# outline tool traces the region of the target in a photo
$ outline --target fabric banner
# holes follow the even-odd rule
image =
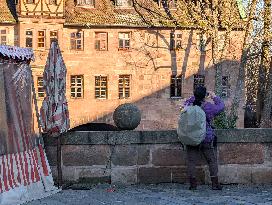
[[[70,126],[68,106],[67,100],[65,95],[66,91],[66,76],[67,70],[63,59],[61,53],[60,47],[56,42],[52,42],[49,52],[44,72],[43,79],[44,86],[46,94],[46,96],[43,101],[40,113],[41,113],[41,121],[42,127],[44,132],[49,134],[52,136],[58,136],[62,133],[67,132]]]
[[[1,58],[0,63],[0,205],[14,205],[23,203],[35,199],[42,198],[58,191],[53,185],[53,181],[49,165],[44,151],[42,147],[38,142],[33,126],[32,103],[32,78],[30,66],[25,61],[17,62],[14,60],[5,60]]]

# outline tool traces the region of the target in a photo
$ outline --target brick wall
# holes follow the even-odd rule
[[[158,183],[169,182],[186,183],[186,166],[185,153],[177,139],[176,132],[174,131],[133,131],[111,132],[75,132],[67,133],[62,139],[62,159],[63,179],[67,182],[87,182],[91,183],[106,182],[116,184]],[[234,130],[217,130],[218,144],[219,175],[222,182],[228,184],[234,183],[249,184],[272,183],[272,146],[271,129],[236,129]],[[45,141],[47,155],[52,168],[54,177],[56,177],[56,144],[55,140],[47,137]],[[200,156],[198,170],[199,176],[198,180],[202,183],[209,183],[209,173],[203,156]]]

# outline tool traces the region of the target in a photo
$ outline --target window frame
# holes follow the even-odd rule
[[[56,40],[57,42],[58,40],[58,30],[50,30],[49,32],[50,44],[51,47],[52,42]],[[56,34],[55,38],[53,35],[50,34],[52,33],[55,32]]]
[[[133,6],[133,1],[131,0],[115,0],[115,6],[119,8],[132,8]],[[125,4],[123,3],[126,2]]]
[[[230,80],[230,76],[224,75],[226,76],[222,76],[222,98],[228,98],[230,97],[231,89],[231,85],[229,81]],[[227,80],[227,81],[226,85],[223,85],[224,80],[225,82],[224,78],[228,79]]]
[[[165,0],[167,1],[167,6],[169,10],[177,10],[177,0],[170,0],[171,1],[171,5],[173,4],[172,2],[174,1],[174,5],[175,6],[169,6],[170,5],[168,1],[169,1],[169,0]],[[162,4],[162,0],[158,0],[158,5],[160,9],[164,9],[163,5]]]
[[[121,74],[123,75],[119,75],[118,80],[118,95],[119,99],[129,99],[131,96],[131,75],[127,74]],[[128,89],[128,96],[126,96],[126,92]],[[128,82],[128,86],[126,83],[126,82]],[[128,78],[128,81],[127,80]]]
[[[178,74],[180,75],[171,75],[170,82],[170,98],[182,98],[182,74]],[[174,95],[172,92],[172,85],[174,88]],[[180,95],[177,94],[180,93]],[[180,87],[179,86],[180,84]],[[180,92],[179,90],[180,89]]]
[[[108,51],[108,33],[106,32],[95,32],[95,50],[98,51]],[[105,40],[103,41],[105,41],[105,45],[106,45],[105,49],[101,49],[101,41]],[[105,34],[106,38],[104,39],[103,40],[100,36],[99,38],[99,34]],[[97,46],[97,42],[99,42],[99,46]]]
[[[71,32],[70,35],[70,50],[77,51],[83,51],[84,49],[84,35],[83,31],[79,31],[81,32]],[[78,43],[79,39],[81,42],[81,47],[82,48],[78,49],[77,48],[79,44]],[[75,46],[73,49],[72,42],[73,41],[75,42]],[[76,35],[80,34],[80,38]],[[74,37],[72,37],[72,34],[74,34]]]
[[[170,51],[179,50],[182,48],[182,33],[178,32],[179,33],[172,33],[171,31],[170,36]]]
[[[94,86],[95,90],[94,89],[95,93],[95,99],[101,99],[103,100],[108,99],[108,76],[106,75],[95,75],[95,88]],[[99,85],[96,85],[97,79],[98,78],[100,79],[98,79],[99,81]],[[102,91],[106,92],[105,93],[104,97],[101,96],[104,96],[100,93],[102,93]],[[106,78],[106,81],[101,81],[102,78]],[[103,83],[101,82],[106,82],[106,85],[105,86],[101,84]],[[97,90],[99,93],[99,95],[96,94]],[[104,90],[102,90],[103,88]]]
[[[205,86],[205,75],[199,74],[195,74],[193,75],[194,79],[193,90],[197,89],[196,88],[196,87],[201,86]],[[204,82],[199,82],[202,81]]]
[[[42,99],[44,98],[46,94],[44,88],[43,76],[37,76],[37,95],[38,99]],[[40,83],[41,81],[41,85]],[[40,95],[41,94],[43,95]]]
[[[48,4],[51,5],[56,5],[54,6],[58,5],[58,2],[57,1],[59,0],[48,0]]]
[[[37,43],[37,48],[40,49],[45,49],[46,47],[46,30],[38,30],[38,34],[37,39],[38,40]],[[40,32],[43,32],[45,34],[42,36],[40,36]],[[40,44],[44,44],[44,46],[42,47],[38,45]],[[39,43],[39,39],[43,39],[43,43],[42,41],[40,42]]]
[[[95,6],[95,0],[77,0],[76,3],[77,6],[83,6],[86,7],[84,6],[94,8]],[[88,2],[91,2],[91,4],[86,3]]]
[[[25,46],[28,48],[33,48],[33,29],[27,29],[25,32],[25,38],[26,36],[25,41]],[[26,46],[28,45],[27,40],[27,39],[31,39],[31,46]],[[31,35],[27,34],[27,32],[31,32],[32,34]]]
[[[0,44],[5,45],[9,44],[8,43],[8,35],[7,28],[3,28],[5,29],[0,29]],[[5,37],[5,41],[2,40],[2,37]],[[2,33],[2,31],[5,31],[5,33]]]
[[[84,97],[84,75],[70,75],[70,98],[73,99],[83,99]],[[73,86],[72,79],[74,76],[75,78],[75,83]],[[77,80],[80,79],[81,79],[81,83],[79,84]],[[77,94],[80,93],[81,93],[81,96],[78,97]],[[78,90],[80,87],[81,91],[79,93]],[[76,90],[72,91],[73,87]],[[74,97],[73,95],[74,92]]]
[[[35,4],[35,0],[26,0],[26,4]]]
[[[118,32],[118,50],[130,50],[131,48],[131,32]],[[126,40],[127,41],[129,42],[129,46],[127,48],[126,44]],[[120,47],[120,40],[122,40],[122,47]],[[123,36],[121,39],[120,36],[122,33],[123,35]],[[128,38],[125,37],[126,34],[128,34]]]
[[[207,50],[207,36],[204,34],[199,34],[198,43],[198,48],[201,53],[206,52]]]

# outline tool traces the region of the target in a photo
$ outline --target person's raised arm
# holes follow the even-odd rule
[[[218,114],[224,110],[225,106],[224,101],[219,97],[214,94],[216,93],[210,92],[209,93],[209,94],[214,103],[212,106],[212,115],[214,116]]]
[[[193,104],[194,100],[195,102],[195,98],[196,97],[192,96],[189,98],[184,102],[184,106],[188,106],[192,104]]]

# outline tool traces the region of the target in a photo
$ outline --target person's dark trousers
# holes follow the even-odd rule
[[[190,189],[196,189],[196,180],[197,176],[196,171],[196,165],[200,158],[200,153],[204,153],[203,154],[208,164],[211,178],[212,182],[212,185],[213,189],[220,189],[218,181],[218,172],[217,153],[213,143],[202,143],[198,146],[186,146],[187,152],[187,170],[190,182]]]

